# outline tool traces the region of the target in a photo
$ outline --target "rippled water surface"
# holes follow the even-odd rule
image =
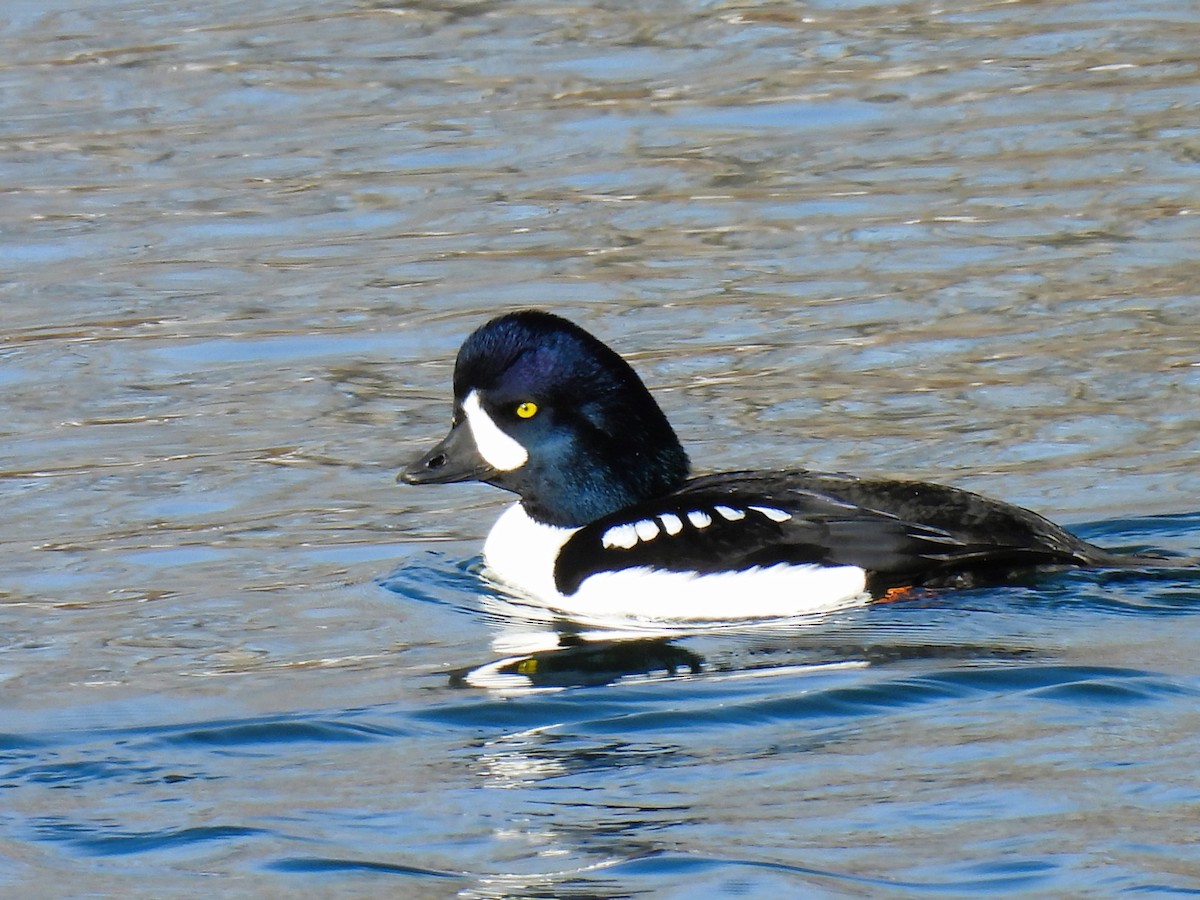
[[[1197,573],[1071,573],[990,590],[941,593],[807,621],[619,641],[561,634],[518,616],[478,578],[478,546],[505,498],[484,487],[401,488],[393,474],[445,429],[453,354],[465,334],[495,311],[534,304],[572,316],[627,355],[656,391],[701,471],[787,464],[937,479],[1030,505],[1105,545],[1200,553],[1200,69],[1196,4],[1177,0],[928,3],[814,2],[290,4],[11,0],[0,6],[0,686],[0,892],[7,895],[672,896],[1098,895],[1200,891]]]

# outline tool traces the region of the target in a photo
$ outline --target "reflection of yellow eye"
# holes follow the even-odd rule
[[[531,401],[526,401],[519,404],[516,408],[516,413],[520,418],[527,419],[531,418],[538,412],[538,408],[537,404]]]

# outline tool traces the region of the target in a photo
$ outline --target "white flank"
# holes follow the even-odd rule
[[[528,452],[520,443],[500,429],[483,408],[475,391],[471,391],[463,401],[463,409],[467,423],[481,456],[493,467],[500,471],[511,471],[521,467],[528,461]]]
[[[720,516],[729,521],[737,521],[745,518],[745,512],[722,505],[718,505],[713,508]]]
[[[712,522],[711,516],[704,512],[699,510],[694,510],[687,513],[687,517],[691,524],[698,529],[702,529],[709,526]]]
[[[779,564],[742,571],[702,575],[638,568],[599,573],[586,579],[574,595],[556,598],[553,604],[567,613],[587,617],[616,617],[644,620],[686,621],[725,621],[788,616],[834,610],[865,601],[865,571],[859,567]]]
[[[827,612],[866,602],[864,569],[852,566],[824,566],[816,564],[780,564],[741,571],[699,575],[640,567],[602,572],[585,579],[574,595],[559,594],[554,582],[554,564],[561,546],[578,530],[545,525],[531,519],[518,502],[504,512],[491,531],[484,546],[484,558],[492,576],[544,608],[571,617],[591,621],[643,623],[732,622]],[[629,528],[637,539],[636,523],[609,529]]]
[[[618,548],[623,549],[630,549],[638,543],[639,537],[635,526],[631,524],[615,526],[605,531],[601,538],[602,546],[608,549]]]
[[[790,513],[773,507],[751,506],[750,510],[757,512],[771,520],[777,522],[789,521],[792,517]]]
[[[668,535],[673,536],[679,534],[683,528],[682,520],[676,515],[669,513],[664,513],[658,517]]]

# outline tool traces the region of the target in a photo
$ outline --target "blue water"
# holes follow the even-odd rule
[[[796,466],[943,481],[1031,507],[1107,546],[1200,555],[1200,404],[1197,8],[1185,0],[1111,0],[935,6],[855,0],[812,3],[454,4],[24,0],[0,6],[0,896],[533,897],[1148,895],[1200,892],[1197,573],[1190,571],[1071,572],[985,590],[932,593],[812,619],[630,638],[537,619],[493,593],[479,576],[479,545],[506,499],[485,486],[403,487],[394,474],[445,432],[454,354],[466,334],[497,310],[536,304],[576,319],[631,359],[674,423],[699,471]]]
[[[764,631],[747,628],[667,639],[582,642],[569,631],[546,633],[553,648],[506,657],[507,676],[489,688],[469,686],[471,675],[504,658],[488,652],[492,643],[511,642],[514,622],[492,617],[473,566],[443,554],[420,553],[376,587],[396,617],[443,620],[442,664],[425,667],[401,651],[379,662],[404,699],[345,707],[309,706],[302,694],[278,699],[270,715],[194,716],[150,699],[93,714],[97,721],[10,732],[0,739],[3,845],[56,856],[64,867],[97,866],[110,884],[151,871],[175,873],[174,889],[210,890],[206,868],[216,863],[227,883],[291,892],[364,891],[426,896],[632,896],[699,891],[729,894],[819,893],[1059,894],[1194,891],[1200,853],[1191,835],[1200,789],[1189,761],[1200,719],[1194,647],[1200,603],[1200,572],[1074,572],[995,589],[936,593]],[[1200,514],[1100,522],[1082,530],[1095,541],[1200,549]],[[49,813],[45,793],[60,794]]]

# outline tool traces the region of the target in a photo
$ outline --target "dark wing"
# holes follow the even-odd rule
[[[665,570],[707,573],[783,563],[858,566],[868,573],[868,587],[876,593],[892,586],[920,584],[965,584],[1003,579],[1019,571],[1050,565],[1102,564],[1103,552],[1029,511],[946,486],[909,482],[860,480],[850,476],[797,471],[784,473],[737,472],[694,479],[671,496],[633,506],[584,526],[561,549],[555,578],[563,594],[573,593],[587,576],[600,572],[642,566]]]

